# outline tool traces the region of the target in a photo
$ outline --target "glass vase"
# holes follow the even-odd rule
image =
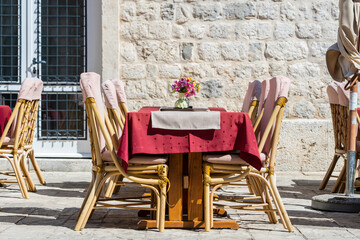
[[[179,93],[179,97],[177,101],[175,103],[175,108],[188,108],[188,103],[185,98],[184,93]]]

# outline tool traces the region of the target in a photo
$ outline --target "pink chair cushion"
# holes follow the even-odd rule
[[[210,163],[218,164],[222,164],[241,165],[248,165],[248,163],[242,159],[241,159],[239,154],[234,154],[228,153],[230,154],[204,154],[203,156],[203,160]],[[260,155],[261,160],[263,167],[267,157],[266,154],[262,153]]]
[[[34,93],[33,100],[37,100],[41,99],[41,95],[43,90],[43,81],[39,80],[41,79],[35,78],[34,85]]]
[[[272,114],[278,98],[283,97],[287,98],[291,81],[287,78],[282,76],[278,76],[270,79],[269,82],[270,85],[268,95],[264,104],[264,113],[260,123],[260,139],[261,139],[264,133],[269,121]],[[263,153],[268,154],[270,150],[271,146],[270,145],[273,133],[274,127],[271,130],[269,135],[265,143],[264,147],[262,151]]]
[[[108,80],[104,82],[103,82],[101,86],[102,86],[102,90],[104,94],[105,104],[105,105],[107,108],[119,110],[119,109],[116,92],[115,87],[112,81]]]
[[[338,84],[337,88],[338,98],[339,104],[343,106],[349,106],[350,94],[350,90],[346,90],[344,89],[346,82],[341,82],[343,83]]]
[[[338,86],[337,82],[333,82],[329,84],[327,88],[327,92],[329,100],[329,103],[332,104],[339,104],[338,92],[337,88]]]
[[[104,94],[105,104],[107,108],[111,109],[115,109],[119,115],[120,117],[120,111],[117,99],[115,87],[112,81],[108,80],[102,84],[102,89]],[[122,130],[121,132],[120,126],[117,126],[118,133],[120,133],[119,136],[121,136]]]
[[[130,164],[136,164],[149,165],[164,164],[166,163],[168,159],[166,155],[152,155],[136,154],[138,155],[134,155],[129,161]],[[101,155],[103,161],[112,162],[112,160],[110,152],[107,150],[105,150]]]
[[[104,109],[104,105],[102,99],[100,87],[100,75],[96,73],[90,72],[85,72],[87,73],[82,73],[80,76],[80,85],[82,92],[84,103],[87,98],[92,98],[94,99],[99,113],[101,117],[104,124],[104,118],[105,114]],[[105,141],[103,135],[100,130],[101,129],[98,129],[99,137],[100,150],[104,149],[105,147]]]
[[[259,110],[260,112],[263,107],[268,95],[269,91],[269,86],[270,86],[269,82],[270,78],[269,79],[265,79],[261,84],[261,92],[259,104]]]
[[[244,98],[244,100],[241,112],[248,112],[250,108],[252,101],[256,100],[260,100],[261,90],[261,82],[257,80],[254,81],[249,83],[248,85],[248,89]]]
[[[22,82],[18,96],[18,99],[22,99],[30,101],[40,99],[43,86],[43,83],[40,79],[36,78],[27,78]]]
[[[126,103],[127,101],[125,90],[124,88],[124,84],[121,80],[117,79],[113,79],[112,81],[114,85],[115,86],[117,99],[119,103],[121,102]]]

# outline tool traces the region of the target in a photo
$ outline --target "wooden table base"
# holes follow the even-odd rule
[[[190,229],[194,229],[205,228],[205,222],[203,221],[165,221],[165,228],[177,228]],[[232,221],[214,221],[214,225],[213,228],[222,229],[230,229],[237,230],[239,227],[236,221],[230,220]],[[141,220],[138,224],[138,229],[143,229],[141,230],[152,228],[156,228],[156,221],[154,220]]]

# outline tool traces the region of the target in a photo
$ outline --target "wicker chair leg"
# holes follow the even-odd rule
[[[78,231],[84,228],[88,220],[93,209],[94,205],[96,201],[96,194],[97,192],[101,193],[98,190],[99,185],[102,179],[102,174],[98,173],[95,178],[94,183],[93,183],[87,198],[84,199],[85,204],[83,204],[82,210],[80,214],[76,225],[74,230],[77,231]]]
[[[28,190],[31,192],[36,192],[36,188],[34,183],[32,179],[28,170],[28,168],[25,161],[25,157],[23,154],[20,158],[20,167],[22,171],[24,177],[26,181],[27,187],[28,185]]]
[[[158,203],[158,206],[160,210],[159,217],[159,231],[162,232],[164,231],[165,225],[165,220],[166,202],[166,187],[167,187],[166,183],[164,183],[160,185],[160,207]]]
[[[345,175],[346,169],[346,161],[342,169],[334,186],[333,187],[331,192],[333,193],[337,193],[340,192],[341,185]]]
[[[41,172],[40,167],[39,167],[34,155],[34,151],[32,150],[31,150],[28,155],[31,161],[33,167],[40,183],[40,184],[45,185],[46,185],[46,182]]]
[[[23,197],[25,198],[29,198],[28,192],[20,170],[19,162],[17,158],[17,157],[16,153],[13,157],[13,166],[15,175],[17,179],[18,184]]]
[[[282,214],[285,221],[285,225],[287,226],[288,231],[293,232],[294,230],[288,215],[286,210],[283,204],[279,193],[277,188],[276,183],[275,175],[270,175],[269,178],[269,182],[272,189],[274,193],[277,203],[278,201],[279,208],[279,212],[280,210]]]
[[[341,155],[335,154],[331,163],[321,183],[319,187],[319,190],[323,190],[326,186],[331,176],[336,165],[338,160],[341,157],[339,156]]]
[[[204,181],[204,213],[205,227],[205,231],[210,231],[211,225],[210,213],[211,214],[213,214],[212,208],[214,207],[212,206],[210,206],[210,197],[209,190],[210,186],[209,183],[208,183]]]
[[[106,188],[105,197],[106,198],[111,198],[113,194],[116,184],[118,177],[119,176],[114,176],[110,178]]]

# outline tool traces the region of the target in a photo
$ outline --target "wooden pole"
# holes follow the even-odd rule
[[[356,111],[357,107],[358,89],[358,77],[355,77],[354,81],[356,81],[350,89],[349,115],[348,142],[348,146],[346,166],[346,180],[345,195],[350,196],[354,195],[354,184],[355,178],[354,180],[355,169],[356,147],[357,125],[357,120]]]

